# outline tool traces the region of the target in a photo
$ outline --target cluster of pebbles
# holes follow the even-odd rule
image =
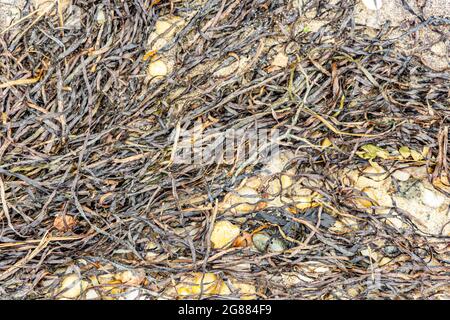
[[[119,271],[111,265],[98,266],[85,260],[80,260],[68,268],[63,268],[48,276],[41,284],[47,288],[48,297],[60,300],[146,300],[150,298],[167,299],[191,299],[200,296],[228,296],[233,295],[243,300],[255,300],[258,294],[254,285],[243,282],[231,277],[224,279],[213,273],[202,273],[196,272],[184,275],[177,283],[173,282],[167,285],[167,289],[159,295],[152,291],[152,287],[143,268],[139,269]]]
[[[432,183],[428,181],[431,172],[425,165],[415,162],[400,165],[388,172],[375,162],[370,164],[356,169],[338,171],[335,176],[343,185],[355,191],[355,195],[350,202],[354,209],[385,217],[382,221],[388,226],[395,229],[400,233],[418,232],[426,236],[450,237],[450,212],[449,183],[445,178],[436,180]],[[285,171],[285,167],[294,156],[291,152],[285,152],[275,157],[265,165],[264,174],[251,177],[245,181],[234,191],[227,194],[221,206],[223,220],[216,222],[211,239],[213,248],[223,249],[240,244],[245,234],[252,239],[244,244],[259,252],[278,253],[287,250],[287,242],[280,236],[272,236],[264,230],[253,232],[242,231],[236,217],[244,216],[263,208],[286,206],[297,216],[303,217],[306,209],[318,206],[326,205],[315,191],[320,186],[309,181],[309,188],[303,183],[299,184],[293,177],[293,172]],[[400,254],[397,247],[389,245],[385,240],[378,240],[369,246],[360,249],[360,255],[366,257],[376,266],[394,270],[410,259]],[[333,271],[326,264],[316,261],[308,261],[288,272],[283,272],[275,276],[287,288],[312,282]],[[341,216],[330,210],[329,214],[334,216],[335,221],[328,231],[342,235],[360,230],[361,226],[357,213],[353,216]],[[334,292],[326,297],[330,299],[357,298],[364,288],[353,287],[346,292]],[[445,242],[440,241],[436,250],[445,256],[448,247]],[[269,200],[265,199],[263,190],[270,190],[278,195]],[[430,256],[428,266],[441,268],[441,263]],[[294,195],[291,188],[302,195],[302,201]],[[227,219],[233,219],[234,223],[230,223]],[[276,175],[279,179],[273,180]]]

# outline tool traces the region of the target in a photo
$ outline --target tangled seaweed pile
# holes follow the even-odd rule
[[[80,0],[67,7],[53,3],[49,7],[26,5],[20,20],[1,34],[0,79],[1,115],[0,138],[0,298],[90,298],[153,299],[223,297],[300,299],[373,298],[449,298],[449,212],[448,142],[450,73],[432,70],[415,57],[402,55],[395,45],[427,27],[448,34],[449,19],[419,16],[400,36],[387,23],[375,31],[354,21],[355,0],[325,1],[242,0],[148,1]],[[216,163],[178,163],[174,160],[180,130],[189,129],[200,122],[205,130],[202,143],[209,144],[211,136],[231,130],[278,130],[280,146],[289,156],[270,171],[257,154]],[[409,208],[408,199],[420,199],[421,215],[427,215],[427,202],[441,221],[429,229]]]

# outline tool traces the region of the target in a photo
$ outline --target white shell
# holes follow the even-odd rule
[[[382,5],[382,0],[362,0],[363,4],[365,5],[367,9],[372,10],[377,10],[381,9]]]

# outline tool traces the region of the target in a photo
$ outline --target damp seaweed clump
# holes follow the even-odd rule
[[[448,270],[450,226],[449,139],[449,65],[441,53],[450,14],[398,1],[399,18],[391,21],[386,11],[392,3],[377,1],[374,8],[363,7],[369,1],[207,0],[182,1],[70,1],[17,1],[0,27],[0,115],[0,296],[16,299],[231,299],[450,299]]]

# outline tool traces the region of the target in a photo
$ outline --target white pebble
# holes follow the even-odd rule
[[[159,60],[156,61],[152,62],[151,62],[148,68],[148,72],[150,76],[154,77],[159,76],[166,76],[168,72],[168,70],[167,66],[163,61]]]

